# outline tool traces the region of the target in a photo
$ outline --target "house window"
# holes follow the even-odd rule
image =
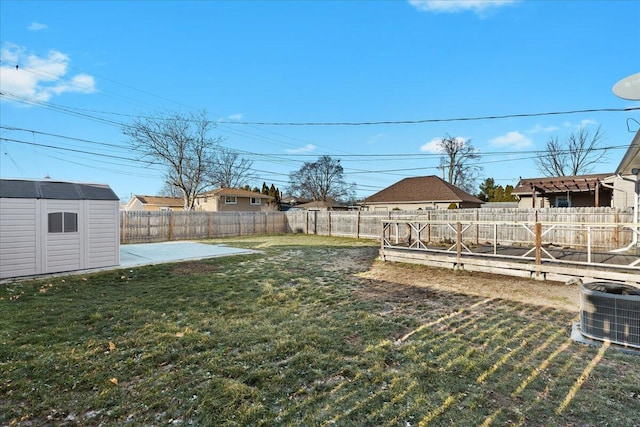
[[[261,200],[260,198],[252,197],[250,199],[250,204],[253,205],[261,205]]]
[[[560,197],[556,198],[556,207],[570,207],[569,198],[565,197]]]
[[[54,212],[48,214],[48,233],[69,233],[78,231],[77,218],[77,213],[65,212]]]
[[[236,196],[225,196],[225,204],[237,204],[237,200]]]

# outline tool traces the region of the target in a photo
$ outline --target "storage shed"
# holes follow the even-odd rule
[[[0,279],[106,267],[119,265],[119,199],[108,185],[97,184],[35,180],[0,179]]]

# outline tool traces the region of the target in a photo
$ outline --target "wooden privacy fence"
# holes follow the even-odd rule
[[[121,243],[146,243],[167,241],[229,237],[247,235],[282,234],[287,232],[287,222],[284,212],[180,212],[168,211],[156,212],[134,211],[122,211],[121,215],[120,228],[120,237]]]
[[[612,208],[549,208],[545,209],[476,209],[378,212],[356,211],[223,212],[183,212],[165,211],[161,212],[123,211],[121,215],[121,243],[138,243],[253,235],[299,233],[358,238],[382,239],[382,220],[424,221],[430,224],[423,237],[429,241],[440,242],[455,241],[456,233],[445,224],[459,222],[474,223],[465,232],[465,240],[476,243],[492,242],[497,239],[504,244],[517,244],[530,241],[530,233],[518,223],[530,223],[543,222],[557,224],[545,235],[553,244],[571,247],[583,246],[589,237],[594,248],[612,249],[629,244],[632,240],[633,232],[623,224],[632,222],[632,213],[619,211]],[[587,238],[586,228],[576,228],[575,224],[599,224],[603,227],[594,227]],[[496,229],[489,222],[502,222]]]

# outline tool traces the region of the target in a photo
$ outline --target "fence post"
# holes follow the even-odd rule
[[[212,212],[208,212],[208,219],[207,223],[208,231],[208,238],[212,238],[213,214]]]
[[[476,209],[475,212],[475,222],[476,220],[475,232],[476,236],[475,243],[477,246],[479,243],[479,223],[478,225],[479,217],[479,209]]]
[[[328,235],[331,236],[332,229],[332,225],[331,221],[332,221],[331,215],[331,211],[327,211],[328,217]]]
[[[541,239],[542,233],[542,224],[539,222],[535,222],[535,255],[536,273],[536,277],[539,277],[541,272],[541,252],[542,237]]]
[[[461,222],[456,222],[456,248],[457,262],[459,263],[461,259],[462,245],[462,226]]]
[[[126,243],[126,223],[127,211],[122,211],[120,217],[121,215],[121,224],[120,222],[121,232],[120,243]]]
[[[175,219],[172,211],[170,211],[168,212],[169,218],[169,225],[168,236],[168,240],[171,241],[174,239],[174,228],[175,224],[174,223]]]
[[[147,236],[150,241],[151,231],[151,212],[147,212],[146,214],[147,220]]]
[[[591,263],[592,254],[591,247],[592,243],[591,226],[587,224],[587,263]]]
[[[360,211],[357,211],[356,215],[355,236],[357,240],[359,238],[360,222]]]

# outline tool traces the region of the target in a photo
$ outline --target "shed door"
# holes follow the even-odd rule
[[[82,219],[83,215],[82,200],[45,200],[46,208],[42,210],[42,228],[43,238],[42,273],[50,273],[83,269],[84,245],[84,240],[83,236],[85,232]]]

